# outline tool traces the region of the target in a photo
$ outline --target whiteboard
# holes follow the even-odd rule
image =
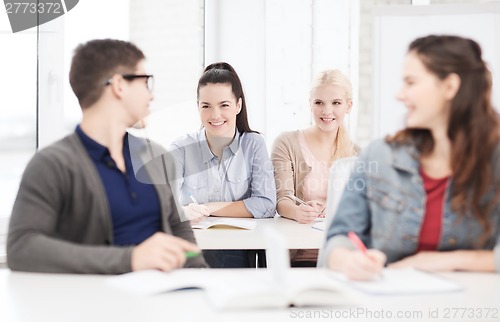
[[[496,109],[500,112],[500,81],[496,81],[500,72],[500,3],[498,4],[476,5],[438,5],[416,6],[391,6],[375,8],[374,13],[373,78],[373,133],[372,137],[376,138],[391,134],[403,127],[406,110],[403,104],[396,100],[396,94],[402,84],[402,67],[409,44],[416,38],[432,34],[449,34],[463,36],[473,39],[480,44],[483,54],[483,58],[488,64],[493,76],[493,103]]]

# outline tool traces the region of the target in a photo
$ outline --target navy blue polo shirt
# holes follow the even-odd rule
[[[125,161],[126,173],[123,173],[116,165],[109,152],[108,148],[100,144],[93,140],[84,133],[78,125],[75,131],[80,138],[85,148],[96,167],[101,179],[106,192],[109,206],[111,212],[113,231],[113,245],[135,245],[139,244],[152,235],[161,230],[162,225],[161,218],[161,210],[158,195],[153,185],[140,183],[136,180],[133,169],[128,141],[128,133],[124,136],[123,145],[123,156]]]

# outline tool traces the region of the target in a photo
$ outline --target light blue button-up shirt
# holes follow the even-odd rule
[[[263,137],[256,133],[237,133],[233,141],[223,149],[221,162],[210,150],[206,137],[205,128],[197,132],[183,136],[172,143],[170,150],[176,169],[175,184],[179,197],[181,205],[186,205],[192,202],[190,194],[195,198],[198,203],[243,201],[248,211],[255,218],[273,217],[275,215],[276,191],[272,164],[269,158]]]

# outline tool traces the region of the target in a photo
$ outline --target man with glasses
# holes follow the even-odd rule
[[[139,49],[129,42],[107,39],[90,41],[77,47],[73,57],[70,73],[70,84],[79,101],[83,114],[81,123],[76,127],[75,132],[37,153],[29,163],[23,175],[10,223],[7,249],[8,265],[13,270],[66,273],[114,274],[145,269],[158,269],[166,271],[182,267],[207,267],[202,256],[196,256],[199,252],[188,221],[182,221],[162,167],[154,166],[151,155],[152,142],[144,142],[128,133],[126,129],[141,121],[149,112],[149,104],[152,99],[153,76],[146,73],[143,65],[145,57]]]

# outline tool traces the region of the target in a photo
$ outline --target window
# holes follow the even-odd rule
[[[37,51],[37,38],[36,29],[13,34],[5,11],[0,10],[0,41],[2,48],[0,52],[0,69],[3,75],[0,79],[0,88],[4,89],[0,97],[1,115],[0,120],[0,263],[5,261],[5,244],[8,222],[20,179],[26,164],[35,152],[36,144],[36,133]]]
[[[0,12],[1,69],[4,77],[0,78],[0,87],[9,89],[0,95],[2,114],[0,122],[0,263],[5,261],[5,242],[8,222],[22,173],[27,163],[38,148],[42,148],[72,132],[81,118],[81,109],[70,87],[68,77],[73,50],[79,43],[98,38],[114,38],[134,41],[146,54],[148,72],[155,74],[155,98],[152,107],[150,135],[164,145],[191,128],[195,129],[199,126],[195,96],[196,82],[203,69],[203,0],[176,1],[132,0],[128,1],[118,0],[85,0],[78,3],[76,7],[63,16],[38,27],[12,34],[8,18],[5,11]]]

